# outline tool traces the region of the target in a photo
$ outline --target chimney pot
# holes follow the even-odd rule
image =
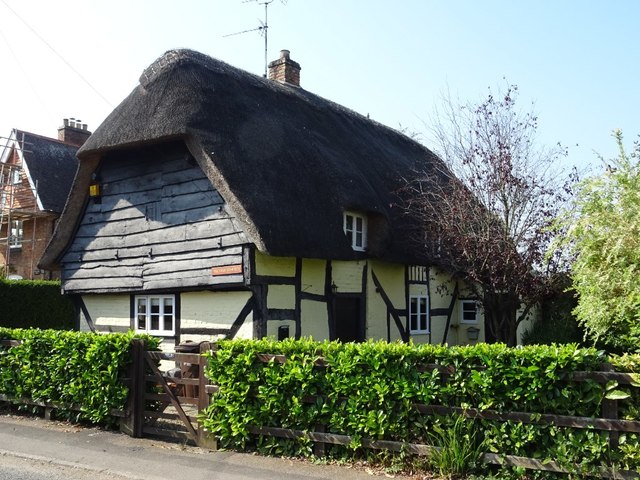
[[[88,125],[82,123],[81,119],[76,119],[72,117],[63,119],[63,126],[58,128],[58,140],[62,141],[68,144],[74,145],[79,147],[82,146],[92,133],[87,129]]]
[[[300,64],[290,59],[290,51],[285,49],[281,50],[279,59],[269,63],[268,68],[269,74],[268,79],[295,86],[300,86],[300,71],[301,69]]]

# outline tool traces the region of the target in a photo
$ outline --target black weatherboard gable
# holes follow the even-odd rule
[[[368,256],[409,263],[424,263],[421,249],[411,244],[408,233],[413,221],[402,213],[395,194],[402,185],[402,178],[411,178],[417,166],[432,165],[447,170],[431,151],[396,131],[298,87],[292,87],[254,75],[202,54],[187,49],[168,52],[146,69],[140,79],[140,83],[91,136],[78,153],[81,165],[70,199],[55,236],[41,263],[52,266],[57,262],[81,216],[86,196],[86,186],[95,167],[106,152],[179,139],[183,141],[204,172],[235,213],[249,239],[260,251],[271,255],[310,258],[355,259],[364,255],[353,251],[343,231],[343,212],[347,210],[365,213],[370,220]]]

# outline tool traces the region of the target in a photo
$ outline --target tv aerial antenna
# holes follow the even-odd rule
[[[259,20],[260,24],[258,27],[237,32],[225,35],[223,35],[223,38],[247,33],[257,31],[263,36],[264,40],[264,77],[267,77],[268,59],[268,6],[275,0],[244,0],[242,3],[256,2],[260,5],[264,5],[264,21]],[[281,0],[285,5],[287,0]]]

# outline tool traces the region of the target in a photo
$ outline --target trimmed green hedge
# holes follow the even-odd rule
[[[600,416],[605,388],[594,382],[567,382],[567,374],[574,371],[597,370],[605,359],[602,352],[573,345],[511,348],[498,344],[481,344],[469,347],[450,347],[378,342],[356,344],[320,343],[309,341],[234,340],[220,342],[218,351],[211,359],[206,374],[220,390],[203,416],[204,427],[219,437],[222,447],[256,448],[266,453],[312,455],[311,442],[250,435],[247,426],[268,426],[314,431],[318,424],[325,424],[327,432],[350,435],[355,439],[346,452],[357,453],[361,437],[424,444],[430,444],[434,426],[448,427],[452,419],[416,413],[413,403],[521,412],[581,416]],[[475,424],[484,440],[484,451],[560,461],[573,470],[614,463],[622,469],[640,469],[640,438],[638,434],[622,434],[618,451],[610,451],[606,432],[507,422],[468,420]],[[609,385],[608,390],[626,391],[632,397],[621,401],[621,418],[638,420],[638,388]],[[416,365],[435,364],[455,367],[455,373],[447,378],[438,370],[419,371]],[[285,363],[258,361],[256,353],[284,354],[288,357]],[[640,372],[639,359],[627,357],[623,363],[627,371]],[[313,366],[319,355],[327,361],[328,367]],[[304,403],[303,397],[318,395],[316,403]]]
[[[31,281],[27,280],[15,281],[0,279],[0,327],[15,328],[32,328],[70,330],[74,328],[75,309],[69,298],[60,294],[60,282],[54,281]]]
[[[49,402],[62,402],[79,406],[81,412],[61,411],[68,418],[99,424],[112,424],[116,419],[110,415],[111,409],[124,410],[129,390],[120,382],[130,362],[129,347],[133,338],[144,338],[148,349],[157,348],[159,341],[153,337],[137,335],[131,333],[102,335],[93,333],[30,329],[9,329],[0,327],[0,339],[10,339],[23,341],[20,345],[11,348],[0,346],[0,392],[10,397]]]

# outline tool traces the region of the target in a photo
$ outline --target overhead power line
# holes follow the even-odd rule
[[[42,42],[72,71],[111,108],[115,106],[99,91],[68,61],[51,45],[24,19],[4,0],[0,0],[11,13],[22,23]]]

